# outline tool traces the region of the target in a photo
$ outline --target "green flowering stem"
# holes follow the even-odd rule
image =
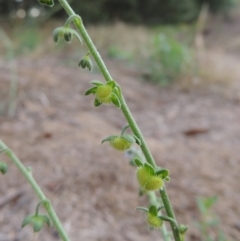
[[[33,177],[30,169],[25,167],[15,154],[0,140],[0,153],[3,152],[8,156],[17,167],[30,184],[40,200],[39,207],[41,203],[42,203],[46,210],[51,220],[59,234],[63,241],[70,241],[64,229],[55,212],[51,204],[47,199],[45,195]]]
[[[87,46],[92,55],[101,71],[104,77],[107,82],[112,80],[112,78],[105,65],[100,55],[92,41],[85,28],[80,17],[79,18],[73,17],[73,20],[72,20],[76,27],[79,31]],[[65,10],[70,17],[72,16],[76,16],[75,12],[73,10],[66,0],[58,0],[59,2]]]
[[[148,163],[151,164],[155,169],[157,166],[152,155],[144,139],[141,132],[136,123],[125,101],[125,100],[120,91],[118,96],[121,104],[121,109],[132,131],[136,137],[140,140],[141,144],[140,146],[145,157]],[[104,77],[107,82],[112,81],[112,78],[105,65],[100,55],[92,41],[85,28],[80,17],[78,18],[74,18],[73,21],[76,27],[79,31],[97,64]],[[165,188],[163,188],[160,192],[165,209],[168,216],[173,219],[176,220],[172,207]],[[70,17],[76,14],[66,0],[58,0],[67,13]],[[171,225],[175,241],[181,241],[181,238],[178,229],[177,225],[173,225],[171,222]]]

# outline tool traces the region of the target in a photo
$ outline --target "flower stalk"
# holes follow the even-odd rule
[[[141,143],[140,147],[145,157],[147,162],[155,168],[157,167],[153,157],[145,141],[142,134],[133,117],[131,112],[128,107],[122,94],[120,90],[118,97],[120,101],[121,105],[121,110],[127,121],[134,135],[139,139]],[[112,78],[100,55],[92,41],[85,28],[80,17],[77,17],[72,20],[80,33],[87,46],[98,66],[102,74],[107,82],[112,81]],[[176,222],[171,222],[171,226],[175,241],[181,241],[180,234],[178,230],[178,226],[175,215],[173,209],[166,191],[165,187],[160,190],[161,198],[166,211],[168,217],[176,221]],[[70,17],[75,15],[75,13],[71,7],[66,0],[58,0],[69,16]]]

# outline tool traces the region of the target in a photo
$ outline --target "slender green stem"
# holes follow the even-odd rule
[[[167,193],[166,188],[165,186],[164,188],[160,190],[160,194],[162,199],[163,205],[164,203],[165,210],[168,216],[169,217],[175,220],[176,220],[176,218]],[[174,239],[177,241],[181,241],[180,233],[179,233],[177,221],[175,222],[177,223],[170,223],[173,233]]]
[[[4,150],[5,154],[10,158],[20,171],[30,184],[40,200],[43,204],[45,208],[55,227],[63,241],[70,241],[70,240],[67,235],[52,206],[46,197],[37,183],[33,177],[31,172],[29,168],[26,168],[14,153],[0,140],[0,150]]]
[[[154,167],[157,167],[153,157],[145,141],[142,134],[133,117],[126,103],[124,98],[120,92],[119,98],[121,105],[121,109],[131,129],[134,134],[141,142],[141,149],[146,159],[146,161]],[[87,32],[82,22],[78,19],[74,19],[73,21],[77,29],[78,29],[82,36],[91,53],[104,77],[107,82],[113,80],[105,65],[101,57],[92,41]],[[165,189],[160,191],[163,203],[166,210],[167,215],[175,220],[176,220],[171,204]],[[58,0],[70,17],[71,16],[76,14],[66,0]],[[177,227],[177,220],[175,225],[171,225],[174,236],[175,241],[182,241]]]

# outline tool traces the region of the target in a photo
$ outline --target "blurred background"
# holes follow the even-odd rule
[[[239,0],[152,0],[148,1],[138,0],[68,0],[76,13],[81,16],[89,33],[106,63],[114,80],[120,83],[127,101],[144,135],[158,165],[171,171],[171,181],[167,186],[179,222],[190,225],[185,241],[238,241],[240,234],[240,188],[239,184],[240,162],[239,150],[240,142],[240,8]],[[70,45],[62,41],[55,45],[52,39],[52,32],[55,28],[63,25],[67,16],[56,0],[53,8],[41,7],[37,0],[0,0],[0,137],[19,157],[25,165],[33,167],[33,174],[53,204],[72,240],[105,241],[143,241],[156,239],[162,240],[158,230],[151,231],[146,223],[145,216],[134,209],[138,206],[147,206],[147,197],[139,197],[135,168],[129,165],[128,155],[123,155],[113,150],[106,144],[101,145],[101,140],[109,135],[118,134],[126,123],[120,112],[112,106],[93,107],[93,98],[84,96],[85,90],[89,88],[91,79],[104,81],[95,63],[92,72],[78,68],[78,60],[88,52],[86,46],[81,44],[74,38]],[[38,234],[34,234],[29,226],[21,230],[20,225],[25,215],[33,212],[38,201],[28,185],[15,167],[8,160],[10,171],[4,176],[0,176],[0,241],[35,240],[60,240],[54,228],[46,229]],[[8,161],[2,154],[1,160]]]

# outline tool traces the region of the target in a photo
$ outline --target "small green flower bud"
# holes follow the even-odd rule
[[[118,136],[116,137],[111,140],[110,141],[110,145],[115,149],[121,151],[125,151],[129,149],[132,145],[132,143],[128,141],[124,138],[120,136]]]
[[[112,93],[113,90],[111,86],[106,84],[107,85],[98,86],[95,94],[97,99],[101,102],[104,103],[111,103],[111,99]]]
[[[86,56],[85,56],[81,59],[80,60],[78,65],[82,67],[84,69],[86,66],[89,70],[90,72],[93,68],[93,64],[91,59],[88,53]]]
[[[157,228],[157,229],[161,227],[163,223],[163,221],[158,217],[150,213],[148,213],[147,222],[148,220],[149,225],[153,228]]]
[[[41,215],[33,214],[35,215],[30,215],[26,216],[22,223],[22,228],[29,224],[32,225],[34,232],[39,232],[42,228],[44,224],[47,224],[49,227],[51,223],[49,217],[45,215]]]
[[[3,175],[4,174],[8,171],[8,166],[5,162],[1,162],[0,160],[0,171]]]
[[[144,189],[148,191],[153,191],[161,189],[164,185],[164,182],[162,178],[158,176],[153,176],[153,178],[152,176],[146,184],[145,183]]]
[[[54,0],[38,0],[40,4],[50,7],[53,7],[54,5]]]
[[[179,233],[181,234],[185,234],[188,229],[188,226],[186,225],[180,224],[178,227]]]

